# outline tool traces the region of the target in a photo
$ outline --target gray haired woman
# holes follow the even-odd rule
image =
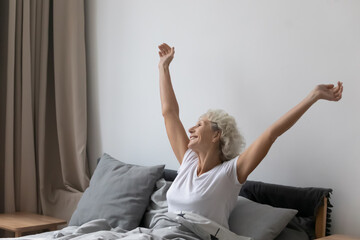
[[[190,136],[187,135],[179,117],[179,108],[171,82],[169,67],[175,52],[174,48],[164,43],[158,46],[160,59],[159,65],[161,105],[167,133],[171,146],[180,165],[177,176],[167,193],[168,211],[189,211],[199,214],[228,228],[228,219],[236,203],[238,195],[242,185],[246,180],[251,172],[255,169],[264,158],[275,140],[295,124],[298,119],[316,102],[321,99],[332,101],[338,101],[342,98],[343,85],[339,81],[336,87],[332,84],[318,85],[298,104],[269,127],[247,148],[240,155],[240,151],[244,144],[243,138],[237,129],[235,119],[222,110],[211,110],[200,117],[196,125],[189,129]]]

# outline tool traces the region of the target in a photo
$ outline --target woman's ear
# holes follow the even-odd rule
[[[220,141],[221,133],[221,131],[216,131],[213,136],[213,140],[211,141],[214,143]]]

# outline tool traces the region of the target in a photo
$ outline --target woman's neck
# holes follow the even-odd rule
[[[199,158],[197,172],[197,176],[199,176],[204,173],[208,171],[222,163],[220,156],[220,153],[218,149],[211,149],[208,151],[204,152],[198,151],[200,152],[196,152]]]

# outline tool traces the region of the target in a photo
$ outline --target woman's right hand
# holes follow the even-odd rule
[[[162,44],[158,46],[160,51],[159,52],[160,59],[159,66],[164,66],[168,67],[172,60],[174,56],[175,51],[173,46],[172,48],[165,43]]]

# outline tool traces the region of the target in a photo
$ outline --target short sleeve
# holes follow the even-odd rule
[[[224,168],[227,174],[231,180],[233,182],[237,185],[241,186],[242,185],[239,181],[237,175],[237,157],[233,159],[225,162],[222,164],[224,164]]]
[[[188,166],[194,162],[197,161],[198,158],[196,153],[191,149],[187,149],[187,150],[184,155],[182,162],[177,172],[179,173],[180,172]]]

